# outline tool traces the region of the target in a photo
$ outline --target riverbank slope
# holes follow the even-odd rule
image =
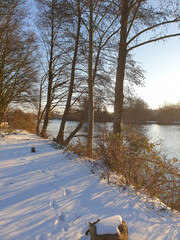
[[[153,200],[145,195],[138,193],[127,187],[125,188],[112,185],[107,185],[105,181],[100,178],[100,173],[91,168],[94,166],[88,161],[83,160],[72,154],[68,153],[56,148],[51,141],[42,139],[34,135],[23,131],[20,131],[15,134],[6,135],[0,135],[0,239],[7,240],[61,240],[74,240],[83,239],[90,240],[90,236],[83,236],[88,228],[88,221],[93,222],[100,218],[101,219],[115,215],[120,214],[126,222],[128,226],[130,240],[138,239],[145,240],[176,240],[180,239],[180,215],[177,211],[172,211],[157,200]],[[31,147],[35,147],[35,152],[31,152]]]

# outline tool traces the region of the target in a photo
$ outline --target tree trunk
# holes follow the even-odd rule
[[[88,83],[89,98],[88,105],[88,140],[87,145],[89,154],[92,155],[93,145],[93,140],[94,122],[94,91],[93,72],[93,2],[94,1],[90,0],[90,10],[89,29],[89,50],[88,69],[88,76],[89,74]]]
[[[80,0],[78,0],[78,21],[77,32],[75,46],[74,54],[72,63],[71,76],[70,84],[69,89],[68,96],[67,100],[66,105],[63,116],[61,120],[61,123],[58,135],[57,136],[57,142],[62,145],[64,144],[64,134],[65,126],[67,119],[71,104],[71,101],[73,92],[75,76],[75,68],[77,60],[77,56],[79,43],[80,32],[81,24],[81,19],[80,4]]]
[[[40,120],[41,114],[41,108],[42,94],[42,79],[41,81],[39,95],[39,101],[38,112],[37,121],[36,130],[36,134],[39,135],[40,133],[40,128],[41,118]]]
[[[70,141],[81,128],[83,126],[83,122],[80,122],[73,132],[72,132],[64,142],[64,146],[67,146],[68,145]]]
[[[0,122],[1,124],[4,120],[6,109],[5,104],[6,106],[6,101],[5,98],[6,100],[5,96],[6,97],[3,93],[4,77],[4,71],[5,59],[6,61],[4,51],[2,55],[1,61],[0,74]]]
[[[52,65],[52,56],[50,61],[49,68],[49,80],[48,87],[47,102],[45,115],[43,127],[41,133],[41,137],[46,138],[47,138],[47,128],[49,123],[51,111],[52,94],[52,86],[53,80]]]
[[[3,122],[6,114],[7,109],[2,109],[4,110],[0,110],[0,124]]]
[[[50,53],[49,68],[49,72],[48,87],[47,100],[45,116],[44,121],[43,127],[41,133],[41,137],[46,138],[47,138],[47,128],[49,123],[51,111],[52,95],[53,76],[53,63],[54,45],[54,6],[52,5],[51,28],[51,46]]]
[[[38,112],[37,121],[36,130],[36,134],[39,135],[40,133],[40,125],[44,116],[44,114],[46,110],[46,105],[43,109],[43,111],[41,111],[42,103],[42,90],[45,79],[42,79],[41,81],[40,88],[39,101]]]
[[[114,115],[113,132],[115,133],[119,133],[121,132],[121,128],[123,109],[123,104],[124,94],[123,96],[124,89],[124,85],[125,69],[127,54],[127,25],[129,12],[128,3],[130,1],[124,0],[122,0],[121,13],[121,23],[120,40],[119,49],[118,62],[116,79],[115,90],[115,96],[114,111]]]

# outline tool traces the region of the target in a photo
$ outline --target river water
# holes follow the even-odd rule
[[[146,124],[148,125],[144,125],[138,126],[144,133],[152,142],[162,142],[161,147],[161,149],[165,151],[166,155],[170,158],[176,157],[176,158],[180,160],[180,125],[166,125],[150,124]],[[48,134],[49,138],[56,138],[59,130],[60,124],[60,120],[51,120],[51,121],[48,128]],[[111,129],[112,125],[112,123],[108,123],[104,124],[100,123],[99,124],[95,124],[95,136],[100,131],[99,127],[103,128],[104,129]],[[72,131],[78,124],[77,122],[68,121],[66,125],[65,133],[68,135],[68,133]],[[85,135],[87,135],[87,124],[85,123],[82,128],[79,132],[78,134]],[[76,137],[73,141],[73,142],[78,141]]]

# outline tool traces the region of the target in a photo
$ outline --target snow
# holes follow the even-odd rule
[[[97,223],[96,224],[96,232],[98,235],[109,234],[114,234],[118,233],[119,236],[120,234],[120,230],[119,232],[118,226],[122,224],[122,219],[120,215],[117,215],[110,217],[102,220]]]
[[[42,139],[34,135],[23,131],[20,131],[15,134],[9,134],[0,135],[0,240],[90,240],[90,236],[85,236],[89,222],[94,222],[98,219],[103,219],[117,215],[121,216],[128,226],[129,236],[130,240],[136,239],[147,240],[176,240],[180,239],[180,215],[177,211],[173,211],[156,199],[151,199],[146,195],[135,191],[129,187],[124,188],[113,184],[107,185],[106,181],[99,176],[103,174],[100,169],[95,171],[94,166],[92,162],[78,158],[77,156],[57,148],[51,141]],[[35,147],[36,152],[31,152],[31,147]]]

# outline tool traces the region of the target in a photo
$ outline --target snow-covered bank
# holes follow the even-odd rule
[[[99,178],[98,174],[93,174],[90,163],[82,161],[74,156],[63,152],[62,150],[56,149],[52,146],[50,141],[41,139],[35,135],[24,132],[4,136],[0,135],[0,239],[3,240],[61,240],[67,240],[90,239],[90,236],[83,236],[88,228],[88,221],[93,222],[100,218],[101,219],[115,215],[121,215],[127,224],[129,232],[129,239],[135,240],[170,239],[168,240],[180,239],[180,214],[165,208],[165,206],[157,201],[154,201],[141,194],[129,193],[129,191],[114,185],[108,186]],[[31,153],[31,147],[35,147],[36,153]]]

